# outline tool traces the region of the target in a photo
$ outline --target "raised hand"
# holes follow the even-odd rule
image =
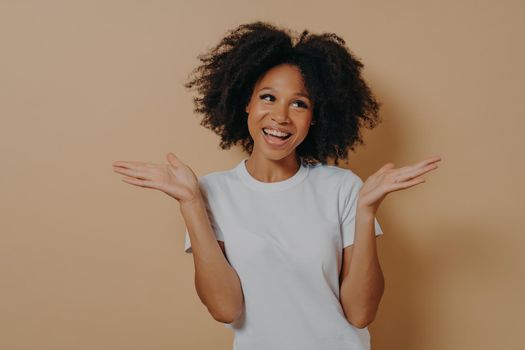
[[[113,169],[116,172],[126,176],[121,180],[130,184],[142,187],[156,189],[161,191],[176,199],[181,203],[185,202],[189,202],[197,198],[200,193],[200,191],[197,177],[190,167],[185,164],[171,152],[165,156],[169,164],[153,164],[136,161],[116,161],[112,163]]]
[[[357,205],[360,210],[369,211],[375,215],[380,204],[388,193],[412,187],[425,181],[423,174],[438,168],[437,162],[441,160],[441,156],[433,156],[415,164],[395,169],[393,163],[388,163],[383,166],[376,172],[366,179],[359,191]]]

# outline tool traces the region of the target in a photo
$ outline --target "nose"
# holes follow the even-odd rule
[[[280,124],[281,123],[288,122],[288,108],[285,104],[281,103],[276,106],[272,115],[272,119],[276,122]]]

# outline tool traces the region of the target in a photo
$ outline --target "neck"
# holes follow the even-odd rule
[[[300,158],[294,153],[282,159],[269,159],[258,153],[252,152],[245,164],[248,172],[256,179],[262,182],[269,182],[267,183],[283,181],[293,176],[298,172],[301,165]]]

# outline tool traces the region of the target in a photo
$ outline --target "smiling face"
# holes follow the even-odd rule
[[[313,114],[313,102],[308,98],[303,78],[298,67],[288,64],[280,64],[267,71],[255,84],[252,95],[246,109],[248,116],[248,128],[254,143],[252,154],[268,159],[277,160],[288,157],[295,157],[295,149],[306,137],[308,133]],[[266,131],[272,132],[271,129],[280,131],[289,134],[289,136],[279,133],[270,136]]]

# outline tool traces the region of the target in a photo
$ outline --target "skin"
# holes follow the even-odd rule
[[[340,299],[346,317],[350,323],[359,328],[367,327],[375,318],[384,290],[384,277],[378,260],[374,221],[379,206],[387,194],[412,187],[425,182],[423,175],[428,172],[438,168],[437,163],[441,160],[441,156],[433,156],[415,164],[395,169],[393,163],[387,163],[366,179],[358,194],[356,214],[356,230],[354,244],[343,249],[343,260],[340,275]]]
[[[282,181],[294,175],[299,169],[300,163],[295,149],[306,138],[313,119],[313,102],[306,96],[306,89],[299,69],[293,65],[282,64],[269,70],[256,82],[249,102],[246,107],[248,128],[254,143],[253,151],[246,163],[247,170],[255,178],[263,182],[273,182]],[[198,184],[198,179],[193,170],[174,154],[170,152],[166,157],[168,164],[154,164],[136,161],[116,161],[112,163],[114,171],[125,176],[122,180],[132,185],[160,190],[179,201],[182,213],[188,226],[200,228],[191,231],[205,232],[208,237],[191,242],[206,241],[194,244],[194,258],[196,262],[196,278],[201,286],[197,291],[216,319],[229,323],[240,314],[242,306],[242,295],[238,277],[223,258],[217,255],[220,247],[225,255],[224,242],[213,241],[209,222],[204,213],[202,196]],[[365,180],[358,194],[356,214],[356,233],[354,243],[343,250],[343,258],[340,276],[340,299],[347,321],[359,328],[364,328],[374,320],[384,289],[384,279],[378,259],[374,223],[374,219],[380,205],[389,193],[407,189],[425,182],[423,175],[437,168],[441,156],[431,156],[417,163],[396,169],[393,163],[387,163]],[[284,147],[276,148],[269,146],[264,139],[261,130],[269,126],[281,127],[291,131],[293,135]],[[220,310],[219,305],[231,305]]]
[[[296,153],[296,148],[307,136],[313,116],[313,101],[302,95],[307,95],[302,76],[298,68],[288,64],[281,64],[269,70],[256,82],[249,102],[246,107],[248,128],[254,143],[253,150],[246,163],[247,170],[253,177],[263,182],[273,182],[282,181],[294,175],[299,169],[300,163]],[[262,127],[281,127],[292,132],[292,135],[285,146],[281,148],[273,148],[265,141],[262,132]]]

